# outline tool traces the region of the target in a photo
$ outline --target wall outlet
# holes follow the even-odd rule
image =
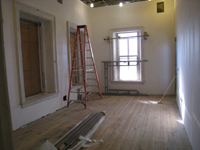
[[[67,99],[67,95],[63,96],[63,101],[66,101]]]

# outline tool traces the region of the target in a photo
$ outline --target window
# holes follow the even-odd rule
[[[18,56],[19,73],[21,98],[21,103],[22,107],[26,107],[54,97],[58,95],[58,89],[57,68],[57,64],[55,44],[55,34],[54,29],[55,17],[51,15],[33,8],[29,7],[18,2],[14,2],[16,3],[16,14],[15,18],[16,22],[16,29]]]
[[[143,59],[142,58],[141,39],[142,38],[138,36],[140,36],[142,32],[140,28],[132,28],[134,29],[130,29],[114,30],[112,33],[113,38],[116,38],[116,40],[113,40],[113,60],[116,61],[121,61],[117,63],[116,62],[117,67],[114,67],[113,70],[114,75],[113,76],[114,81],[127,81],[138,82],[142,82],[143,78],[142,77],[142,67],[141,63],[138,63],[135,61]]]
[[[25,93],[25,97],[27,97],[32,96],[37,94],[42,93],[41,74],[40,66],[41,66],[40,56],[39,45],[39,23],[28,20],[21,18],[20,17],[20,21],[21,39],[22,54],[23,72],[24,83]]]

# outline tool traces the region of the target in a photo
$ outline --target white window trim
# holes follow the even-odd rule
[[[20,102],[23,108],[55,97],[58,96],[59,91],[58,90],[58,85],[57,64],[56,48],[55,37],[55,18],[54,16],[41,11],[18,2],[14,2],[14,7],[15,13],[14,18],[15,16],[15,31],[18,56],[18,66],[19,74],[20,98],[21,96]],[[43,74],[40,76],[44,76],[42,81],[41,82],[46,86],[41,89],[43,89],[43,93],[32,96],[26,98],[25,96],[25,92],[24,85],[22,56],[21,45],[20,21],[20,20],[20,17],[35,21],[40,21],[44,26],[41,33],[41,38],[43,39],[41,43],[42,55],[42,61],[41,66],[43,69]],[[51,53],[51,58],[47,58],[47,48]],[[51,76],[47,75],[49,74],[48,69],[50,65],[52,71],[51,72]]]
[[[116,79],[118,75],[113,72],[116,72],[117,71],[115,67],[112,67],[110,75],[111,82],[118,83],[129,83],[144,84],[145,80],[144,65],[144,63],[140,63],[141,67],[140,71],[141,75],[141,80],[139,81],[131,81],[131,80],[129,81],[115,80]],[[137,27],[123,28],[115,29],[111,29],[109,35],[110,33],[110,38],[116,38],[115,35],[115,33],[117,33],[129,31],[140,31],[139,33],[141,36],[144,32],[144,30],[142,26]],[[116,58],[117,58],[115,52],[117,48],[117,44],[116,40],[110,40],[110,60],[113,61],[117,61]],[[143,60],[143,56],[144,50],[143,48],[144,38],[140,37],[141,38],[141,42],[140,46],[141,46],[140,56],[140,60]]]
[[[68,62],[69,66],[68,69],[69,67],[68,71],[69,75],[69,79],[70,79],[71,69],[71,60],[72,62],[71,58],[71,54],[72,56],[71,51],[70,36],[70,34],[71,32],[76,34],[77,25],[68,21],[67,24],[67,33],[68,31],[67,38],[68,40],[67,41],[68,45],[67,43],[68,47]]]

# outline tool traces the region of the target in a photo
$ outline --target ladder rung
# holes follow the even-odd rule
[[[79,69],[77,70],[72,70],[75,71],[82,71],[84,69]]]
[[[90,69],[86,70],[87,72],[92,71],[94,71],[94,69]],[[85,69],[79,69],[77,70],[72,70],[75,71],[81,71]]]
[[[92,59],[92,57],[86,57],[86,59]],[[72,58],[75,59],[85,59],[83,58]]]
[[[84,50],[73,50],[76,51],[86,51]],[[90,51],[90,49],[85,50],[88,51]]]
[[[87,78],[87,80],[96,80],[96,78]]]
[[[89,73],[95,73],[95,71],[88,71],[90,72],[86,72]]]
[[[85,66],[73,66],[73,68],[83,68]]]
[[[90,71],[94,71],[94,69],[88,69],[85,71],[89,72]]]
[[[73,86],[72,85],[71,90],[77,90],[83,88],[83,86],[81,85],[77,85],[79,86]]]
[[[80,75],[71,75],[74,76],[84,76],[82,74]]]
[[[76,51],[85,51],[83,50],[73,50]]]
[[[84,83],[72,83],[73,86],[84,85]]]
[[[90,43],[88,42],[75,42],[78,43]]]
[[[98,85],[86,85],[89,86],[93,86],[98,87]]]
[[[95,66],[92,64],[87,64],[89,65],[85,65],[88,66]]]

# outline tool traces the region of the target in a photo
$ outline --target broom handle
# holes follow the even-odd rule
[[[167,92],[169,88],[173,82],[176,77],[177,73],[173,78],[167,89],[161,99],[163,99]]]

